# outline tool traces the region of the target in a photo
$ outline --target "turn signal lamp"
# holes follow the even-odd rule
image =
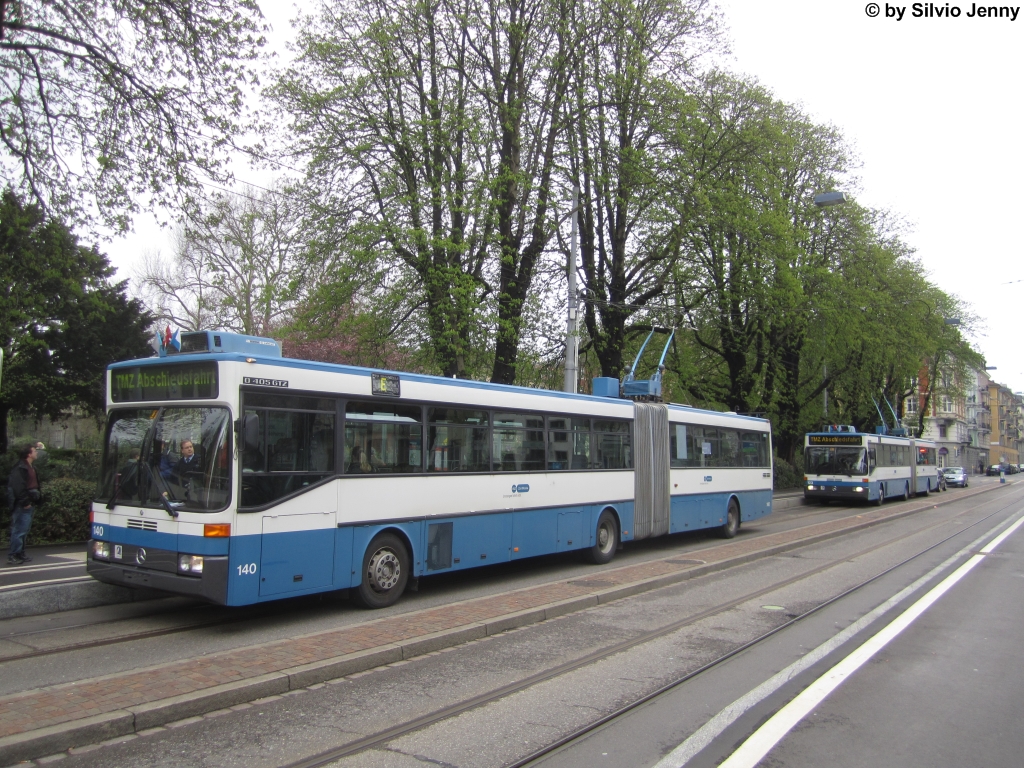
[[[229,537],[231,525],[228,523],[222,523],[218,524],[204,524],[204,537]]]

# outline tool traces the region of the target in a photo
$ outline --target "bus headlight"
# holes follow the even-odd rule
[[[204,557],[184,554],[179,556],[179,571],[183,573],[192,573],[199,574],[203,573]]]
[[[865,489],[865,488],[861,486],[857,486],[853,488],[853,491],[856,492],[862,493]]]
[[[110,559],[110,547],[109,543],[101,541],[93,541],[93,555],[94,559]]]
[[[808,491],[812,491],[816,490],[815,486],[813,485],[808,485],[807,488]]]

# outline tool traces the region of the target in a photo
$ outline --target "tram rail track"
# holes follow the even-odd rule
[[[874,545],[698,612],[659,628],[595,651],[586,655],[405,722],[352,741],[314,756],[286,764],[281,768],[317,768],[380,746],[433,725],[578,670],[730,610],[749,601],[823,573],[843,563],[863,557],[938,527],[950,525],[950,520],[942,520]],[[672,690],[790,627],[809,618],[827,607],[860,590],[1007,510],[1007,504],[911,555],[746,643],[736,648],[583,727],[512,763],[506,764],[504,768],[524,768],[646,703]]]
[[[230,615],[211,619],[185,623],[180,625],[126,633],[88,641],[0,656],[0,664],[76,652],[205,629],[235,625],[294,609],[274,603],[255,608],[234,609]],[[2,639],[16,643],[20,643],[19,638],[26,639],[52,633],[101,626],[104,622],[98,621],[21,633],[2,635]],[[808,520],[830,516],[830,512],[858,509],[854,507],[839,508],[835,507],[817,509],[799,516],[800,526],[806,525]],[[791,518],[780,520],[770,520],[759,525],[765,535],[784,528]],[[674,553],[671,557],[699,558],[702,547]],[[216,610],[215,606],[201,606],[195,608]],[[660,554],[652,559],[668,559]],[[557,581],[564,577],[558,577],[553,581]]]
[[[132,632],[92,640],[4,655],[0,656],[0,665],[29,659],[98,648],[177,634],[240,624],[270,615],[276,615],[295,608],[274,603],[256,607],[232,609],[231,615],[216,617],[206,621],[190,622],[178,626]],[[80,624],[21,633],[0,634],[0,639],[16,643],[26,644],[33,638],[60,632],[70,632],[104,625],[105,619],[95,622],[85,622]],[[761,535],[767,535],[793,522],[793,518],[788,517],[781,520],[770,519],[760,523]],[[714,543],[675,553],[670,557],[685,557],[698,558],[701,550],[719,545],[717,539]],[[817,519],[832,516],[823,510],[800,516],[800,526],[811,524]],[[661,552],[655,552],[642,560],[666,559],[666,555]],[[216,606],[197,605],[194,609],[205,610],[217,610]],[[832,508],[833,513],[856,509],[852,507]],[[554,582],[564,580],[563,575],[556,575]],[[147,616],[166,614],[160,610]],[[175,608],[172,612],[180,612],[182,608]],[[615,567],[621,564],[616,562],[609,567]],[[135,620],[118,620],[128,622]]]

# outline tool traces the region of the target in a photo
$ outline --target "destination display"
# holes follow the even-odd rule
[[[195,362],[118,368],[111,371],[110,386],[111,400],[116,403],[147,401],[209,399],[219,397],[217,362]]]
[[[807,445],[819,445],[834,446],[839,445],[858,446],[862,445],[862,435],[825,434],[827,435],[807,435]]]
[[[392,374],[385,374],[371,373],[371,383],[372,393],[379,396],[400,397],[400,377]]]

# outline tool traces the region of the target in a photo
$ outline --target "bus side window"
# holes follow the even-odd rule
[[[256,411],[246,410],[243,418],[242,429],[242,436],[244,441],[242,467],[243,471],[258,472],[265,471],[265,453],[263,449],[264,436],[262,432],[260,417]]]
[[[868,473],[872,472],[876,467],[876,453],[874,447],[868,447]]]

